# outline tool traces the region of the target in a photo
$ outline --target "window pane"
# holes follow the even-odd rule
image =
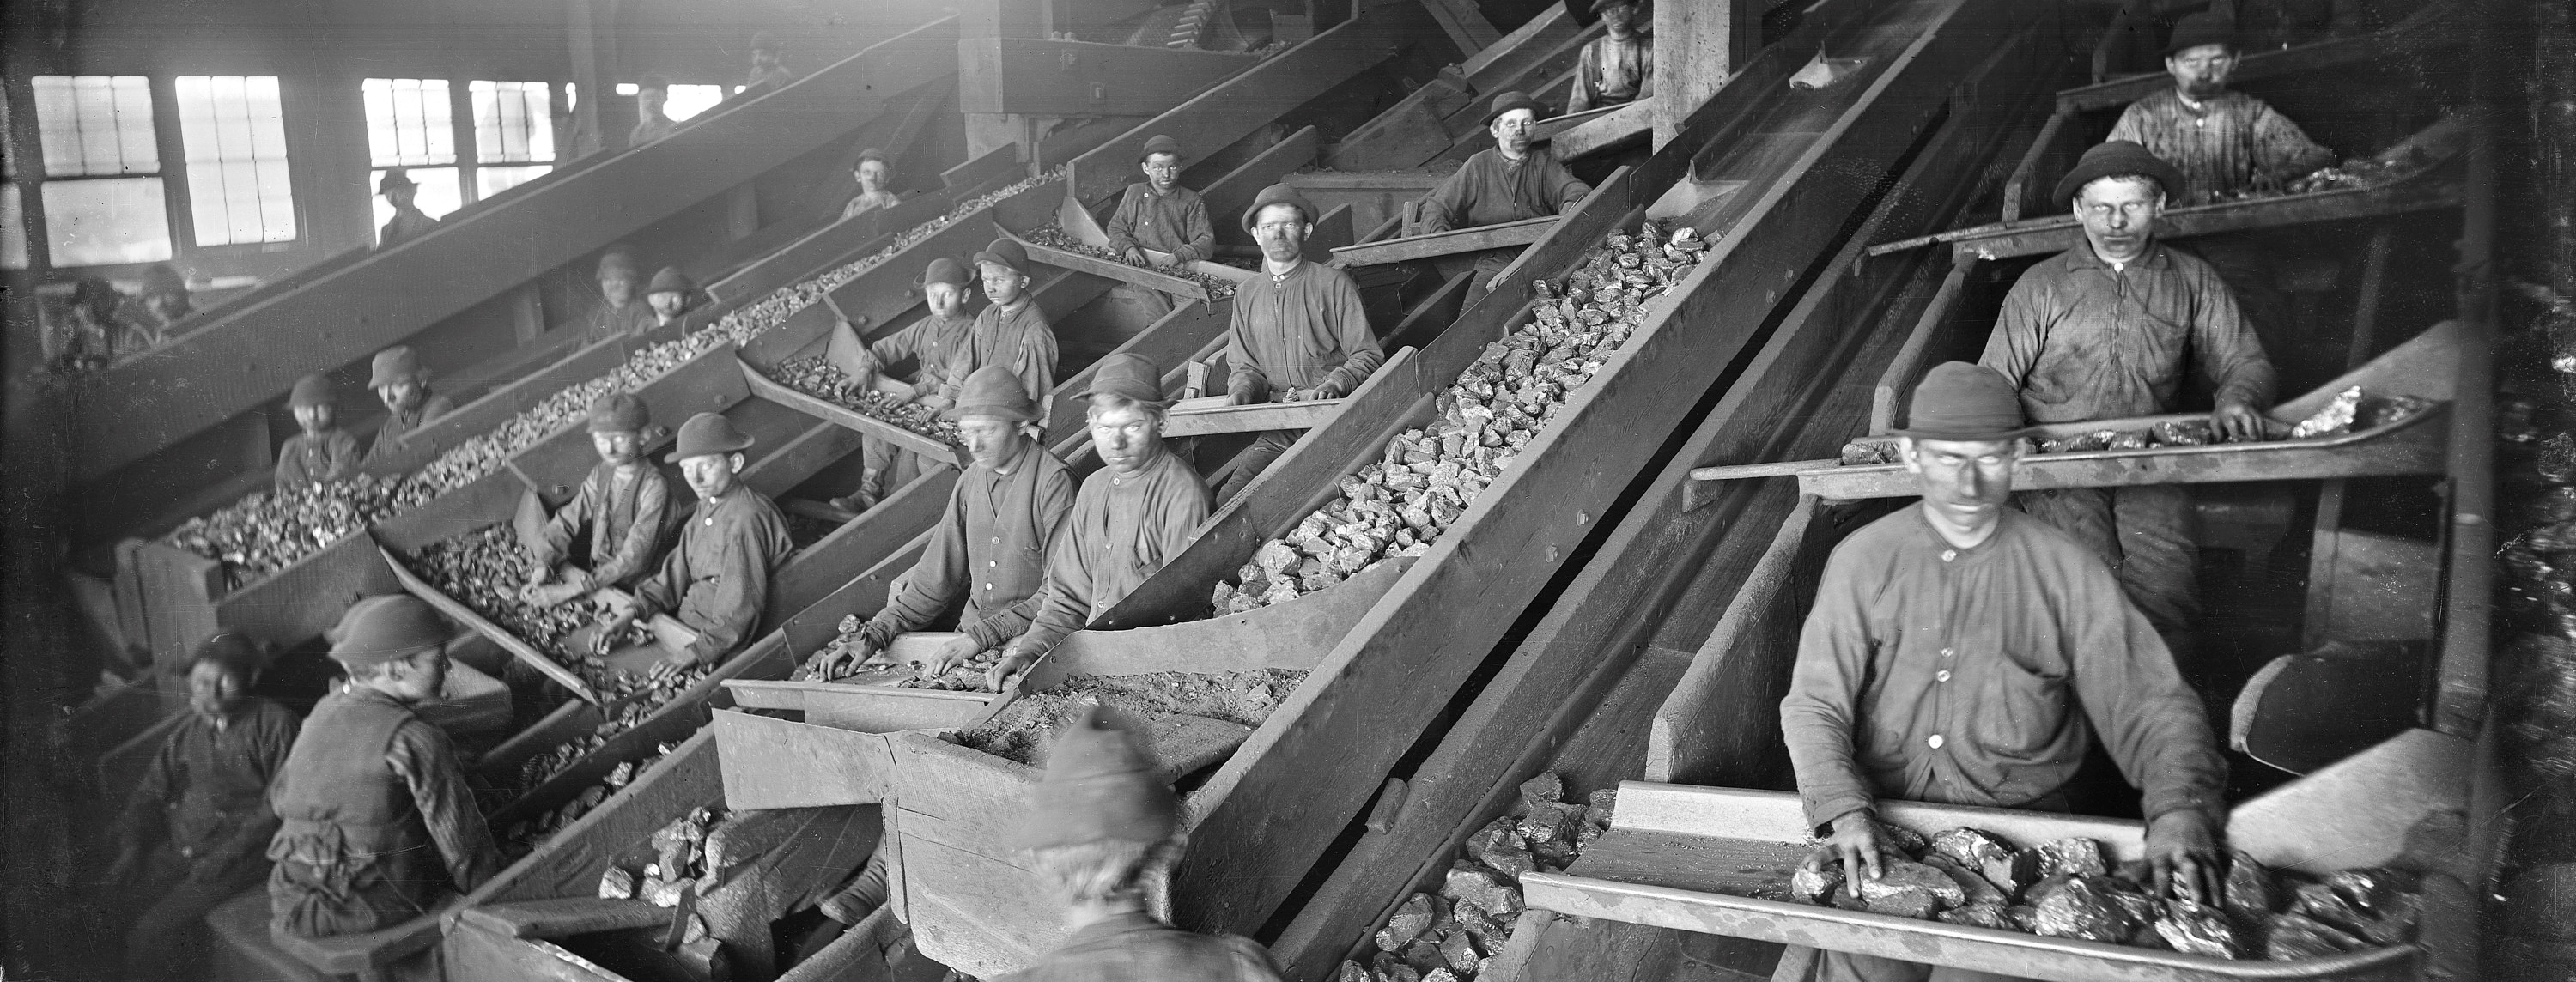
[[[152,177],[45,182],[41,187],[53,265],[58,267],[163,261],[173,257],[161,179]]]
[[[174,79],[174,94],[181,121],[196,239],[199,246],[289,241],[296,237],[292,193],[284,151],[283,124],[277,81],[274,77],[181,76]]]
[[[725,85],[672,84],[670,88],[664,114],[676,121],[687,120],[714,107],[726,97]]]
[[[488,163],[524,163],[554,160],[553,135],[546,82],[472,81],[470,87],[476,124],[478,161]]]
[[[0,185],[0,268],[13,269],[26,269],[30,264],[20,189],[16,183]]]
[[[457,168],[410,168],[407,173],[418,186],[415,204],[421,211],[434,218],[443,218],[461,206],[461,185]],[[378,231],[393,218],[393,209],[379,194],[373,199],[375,224]],[[369,187],[378,187],[386,171],[379,170],[371,173]]]
[[[364,79],[361,88],[367,115],[372,163],[378,168],[453,164],[456,160],[452,114],[447,79]]]
[[[488,199],[499,193],[549,173],[553,165],[531,165],[527,166],[485,166],[477,169],[478,199]]]
[[[156,173],[160,170],[153,130],[151,98],[148,83],[143,76],[36,76],[32,81],[46,174],[54,178]]]

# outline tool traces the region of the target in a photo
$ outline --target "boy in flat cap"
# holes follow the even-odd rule
[[[1070,722],[1051,746],[1042,780],[1032,788],[1019,839],[1040,874],[1053,884],[1066,902],[1069,938],[1029,967],[1001,977],[997,982],[1276,982],[1280,977],[1265,948],[1242,937],[1201,935],[1157,922],[1146,910],[1146,877],[1177,862],[1183,841],[1174,791],[1160,780],[1130,734],[1095,703]]]
[[[594,308],[585,329],[583,343],[588,344],[621,337],[637,337],[652,330],[657,322],[655,313],[638,292],[643,280],[634,258],[624,251],[611,251],[602,256],[597,266],[597,278],[602,302]]]
[[[298,380],[290,395],[289,405],[301,431],[280,448],[274,474],[274,489],[283,492],[313,484],[345,480],[358,475],[362,459],[356,437],[337,425],[335,390],[327,377],[316,372]]]
[[[175,266],[165,262],[152,264],[142,271],[140,291],[137,296],[144,320],[148,320],[156,343],[164,343],[180,334],[180,323],[195,312],[186,281]]]
[[[639,80],[636,98],[638,122],[630,132],[629,147],[638,147],[669,136],[679,128],[680,123],[669,118],[666,111],[670,84],[666,77],[658,75],[646,75]]]
[[[426,603],[406,594],[371,597],[353,605],[330,634],[330,655],[347,673],[343,686],[321,700],[305,723],[269,796],[280,827],[266,854],[276,864],[269,879],[273,934],[317,938],[376,931],[425,915],[448,888],[467,893],[498,872],[502,862],[446,735],[416,714],[413,707],[440,694],[449,666],[444,646],[454,632]]]
[[[1228,393],[1233,405],[1341,398],[1359,387],[1386,359],[1369,325],[1357,286],[1345,271],[1305,260],[1302,245],[1313,230],[1316,207],[1289,185],[1276,183],[1261,192],[1241,220],[1263,250],[1266,279],[1249,282],[1236,293],[1227,340]],[[1217,497],[1228,501],[1296,442],[1298,431],[1267,431],[1238,459],[1234,473]]]
[[[654,318],[654,328],[676,325],[693,305],[698,295],[696,285],[678,267],[665,267],[654,275],[645,292],[645,300]]]
[[[1574,208],[1592,189],[1563,166],[1551,148],[1534,146],[1532,135],[1545,106],[1524,92],[1508,91],[1495,96],[1485,120],[1497,146],[1477,152],[1426,197],[1418,235],[1557,215]],[[1495,287],[1492,281],[1517,254],[1517,250],[1489,250],[1480,255],[1466,301],[1471,304]]]
[[[381,351],[372,359],[370,385],[391,414],[379,428],[362,463],[362,467],[404,470],[418,462],[409,460],[410,450],[404,445],[406,436],[428,420],[453,411],[452,401],[429,390],[430,374],[412,347],[398,346]]]
[[[885,154],[877,148],[870,147],[861,151],[853,166],[853,177],[859,191],[845,204],[840,218],[847,220],[869,211],[894,207],[901,202],[899,196],[890,190],[891,166]]]
[[[657,661],[679,666],[716,664],[748,642],[765,608],[772,576],[794,549],[785,520],[768,497],[742,484],[738,476],[753,440],[722,415],[702,411],[680,427],[676,447],[665,459],[678,465],[699,500],[678,541],[656,571],[635,586],[632,605],[605,615],[591,644],[618,670],[635,674],[649,671]],[[617,642],[637,619],[667,612],[698,635],[689,647],[673,652],[649,645],[615,651]]]
[[[553,606],[601,586],[628,587],[651,572],[671,516],[671,490],[664,475],[643,458],[650,409],[632,393],[618,392],[601,397],[589,407],[587,425],[599,461],[570,500],[548,518],[536,535],[522,539],[530,564],[521,597],[536,606]],[[567,563],[573,540],[587,530],[589,545],[586,564]]]
[[[986,367],[1000,367],[1016,379],[1043,416],[1057,355],[1056,339],[1033,303],[1021,295],[1027,278],[1015,269],[997,269],[993,272],[1009,287],[1017,311],[968,315],[965,307],[974,294],[975,277],[968,264],[943,257],[930,262],[918,287],[930,312],[927,317],[866,346],[855,375],[874,375],[873,390],[897,402],[916,404],[934,412],[944,412],[956,405],[968,377]],[[861,485],[854,493],[834,500],[836,506],[856,513],[874,505],[895,482],[899,455],[893,444],[877,437],[864,437]],[[1025,253],[1016,243],[1003,239],[977,257],[994,256],[1003,264],[1016,260],[1025,266]],[[917,366],[909,379],[889,373],[888,368],[910,360]],[[995,252],[1007,243],[1012,249]],[[846,336],[856,339],[855,327]]]
[[[1644,6],[1637,0],[1593,0],[1589,9],[1600,17],[1605,35],[1585,45],[1579,56],[1566,112],[1572,114],[1622,104],[1653,96],[1653,46]]]
[[[1150,260],[1147,250],[1170,254],[1169,264],[1177,266],[1211,257],[1215,247],[1212,224],[1200,194],[1177,183],[1183,166],[1178,142],[1166,135],[1155,135],[1146,142],[1139,163],[1146,180],[1129,185],[1104,228],[1109,249],[1140,265]],[[1172,299],[1157,291],[1123,283],[1116,289],[1121,297],[1138,306],[1142,314],[1155,320],[1172,312]]]

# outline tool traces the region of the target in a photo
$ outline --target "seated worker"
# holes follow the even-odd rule
[[[2273,368],[2224,283],[2206,262],[2157,242],[2153,231],[2169,189],[2182,183],[2180,172],[2135,144],[2114,142],[2092,147],[2054,190],[2082,225],[2086,241],[2029,268],[2009,291],[1980,360],[2019,392],[2025,412],[2034,423],[2053,424],[2179,412],[2178,398],[2187,370],[2195,369],[2214,391],[2213,430],[2223,440],[2261,439],[2274,385]],[[2076,538],[2116,571],[2129,596],[2186,664],[2194,657],[2190,631],[2198,609],[2191,497],[2185,485],[2035,490],[2017,497],[2020,509]]]
[[[155,263],[142,270],[140,294],[141,313],[160,344],[179,334],[180,323],[195,312],[189,291],[184,278],[175,267],[168,263]]]
[[[1586,44],[1579,55],[1566,112],[1572,114],[1622,104],[1653,96],[1653,44],[1645,11],[1639,0],[1593,0],[1591,10],[1600,17],[1606,35]]]
[[[388,248],[426,233],[438,227],[440,221],[427,215],[416,206],[417,185],[402,168],[386,172],[380,180],[378,192],[393,209],[393,215],[382,228],[377,248]]]
[[[651,331],[658,322],[655,312],[638,292],[644,281],[633,257],[622,250],[614,250],[603,255],[599,261],[596,274],[602,300],[592,311],[585,328],[583,345],[621,337],[637,337]]]
[[[1592,189],[1566,169],[1548,148],[1533,147],[1532,136],[1543,105],[1523,92],[1507,91],[1494,97],[1485,122],[1497,146],[1475,153],[1425,199],[1417,235],[1558,215],[1575,207]],[[1495,287],[1494,279],[1515,256],[1515,250],[1489,250],[1479,256],[1466,302],[1471,304]]]
[[[638,147],[672,135],[681,125],[667,116],[669,81],[660,75],[647,75],[640,79],[636,96],[638,122],[630,132],[629,147]]]
[[[1139,165],[1147,180],[1129,184],[1105,228],[1108,248],[1135,263],[1148,263],[1147,249],[1172,255],[1173,266],[1210,258],[1214,253],[1213,228],[1202,197],[1196,192],[1177,184],[1183,166],[1178,143],[1167,135],[1155,135],[1145,143]],[[1148,317],[1157,320],[1173,310],[1171,299],[1160,292],[1123,283],[1114,289]]]
[[[632,603],[605,615],[589,643],[619,671],[641,675],[658,662],[679,666],[714,665],[747,643],[764,610],[772,575],[794,549],[785,520],[768,497],[738,481],[744,454],[755,442],[718,413],[701,412],[683,424],[667,461],[677,464],[699,500],[678,541],[654,572],[635,586]],[[674,652],[650,645],[616,650],[617,643],[637,619],[669,612],[698,636],[689,647]]]
[[[58,372],[88,371],[103,368],[118,358],[149,348],[157,336],[126,316],[126,297],[103,277],[92,275],[78,277],[63,317],[44,334],[46,362]]]
[[[795,81],[795,73],[784,65],[781,44],[775,36],[765,31],[755,33],[750,42],[752,64],[742,90],[731,98],[738,100],[749,100]]]
[[[1371,329],[1354,282],[1345,271],[1305,260],[1301,247],[1314,228],[1315,206],[1287,184],[1274,184],[1261,192],[1241,220],[1262,247],[1267,283],[1255,280],[1237,291],[1227,338],[1228,394],[1233,405],[1339,398],[1358,388],[1386,359]],[[1229,500],[1296,441],[1298,431],[1264,431],[1244,453],[1217,500]]]
[[[654,318],[653,329],[679,324],[683,315],[693,306],[698,295],[696,286],[678,267],[665,267],[654,275],[645,292],[645,300]]]
[[[1040,876],[1052,884],[1063,900],[1069,937],[1028,967],[1000,977],[996,982],[1097,982],[1114,979],[1141,982],[1276,982],[1281,978],[1266,949],[1245,937],[1200,935],[1158,922],[1146,909],[1146,875],[1177,864],[1182,843],[1177,797],[1157,774],[1132,733],[1095,704],[1068,723],[1050,747],[1042,779],[1032,787],[1017,837]]]
[[[919,286],[931,315],[868,346],[868,363],[876,371],[910,358],[918,365],[912,381],[880,375],[877,390],[900,403],[916,403],[936,413],[953,407],[968,377],[985,366],[1000,366],[1016,377],[1039,411],[1038,427],[1043,428],[1059,351],[1054,332],[1028,290],[1028,254],[1019,242],[1003,237],[972,257],[971,265],[992,302],[970,319],[961,315],[972,294],[967,265],[944,258],[932,260]],[[884,497],[899,460],[894,444],[869,436],[862,441],[863,468],[859,490],[832,501],[846,511],[864,511]]]
[[[470,892],[499,871],[502,862],[447,736],[412,709],[441,693],[449,664],[443,647],[454,631],[425,602],[404,593],[363,599],[350,608],[330,635],[330,655],[348,673],[344,684],[315,705],[269,795],[281,826],[266,854],[276,864],[269,879],[273,935],[319,938],[376,931],[420,916],[435,908],[446,891]]]
[[[125,935],[126,978],[135,982],[193,976],[184,969],[201,965],[202,921],[216,906],[268,881],[266,849],[279,824],[267,801],[269,785],[286,763],[299,723],[291,712],[251,693],[266,659],[256,645],[240,632],[219,632],[196,645],[187,676],[189,711],[159,745],[110,836],[119,848],[107,880],[130,891],[119,912],[141,911]]]
[[[600,461],[585,478],[573,498],[549,517],[538,535],[522,540],[530,563],[521,594],[526,603],[551,607],[601,586],[628,587],[651,572],[671,514],[670,489],[664,474],[643,459],[644,433],[650,422],[648,407],[632,393],[618,392],[600,398],[588,408],[587,428]],[[574,539],[587,532],[587,563],[567,563]]]
[[[1850,884],[1877,878],[1886,843],[1872,820],[1881,799],[2065,812],[2068,786],[2097,736],[2125,776],[2142,789],[2146,855],[2157,893],[2214,902],[2221,874],[2224,768],[2198,696],[2183,681],[2170,654],[2103,563],[2066,535],[2007,506],[2026,430],[2010,384],[1990,369],[1954,362],[1934,367],[1917,390],[1901,451],[1923,499],[1857,531],[1835,548],[1822,574],[1802,635],[1780,722],[1808,822],[1825,842],[1807,863],[1841,863]],[[1818,982],[1961,982],[2004,977],[1838,952],[1820,952]]]
[[[369,386],[389,410],[390,416],[379,428],[362,463],[365,467],[395,467],[405,454],[404,437],[427,420],[446,414],[454,408],[451,401],[429,390],[429,372],[420,362],[414,350],[407,346],[396,346],[379,352],[373,359]]]
[[[282,492],[312,484],[343,481],[358,474],[362,458],[355,436],[336,425],[336,395],[330,379],[316,372],[298,380],[290,395],[289,407],[302,432],[288,440],[278,451],[274,477],[275,490]]]
[[[1044,587],[1029,629],[1009,642],[987,680],[998,691],[1066,636],[1104,614],[1185,549],[1212,510],[1209,490],[1187,464],[1165,447],[1161,432],[1166,418],[1160,369],[1148,358],[1130,353],[1114,353],[1098,361],[1091,386],[1079,396],[1088,401],[1086,415],[1094,447],[1104,466],[1085,480],[1071,509],[1049,546]]]
[[[859,191],[845,205],[840,217],[845,220],[872,210],[891,208],[900,203],[900,197],[890,190],[891,166],[881,149],[872,147],[862,150],[853,166],[853,177]]]

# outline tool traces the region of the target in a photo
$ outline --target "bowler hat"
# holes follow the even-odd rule
[[[2169,34],[2164,53],[2169,56],[2196,47],[2208,45],[2224,45],[2232,51],[2240,47],[2235,21],[2225,13],[2204,11],[2181,18]]]
[[[1164,405],[1160,369],[1154,362],[1144,356],[1132,353],[1114,353],[1096,361],[1090,384],[1076,397],[1086,399],[1099,395],[1117,395],[1158,406]]]
[[[1906,428],[1894,431],[1899,435],[1920,439],[1955,441],[1983,441],[2016,439],[2033,431],[2025,426],[2017,394],[1999,371],[1973,364],[1953,361],[1934,366],[1915,389]]]
[[[963,287],[971,286],[975,277],[967,263],[948,257],[932,259],[922,274],[921,285],[926,286],[933,283],[941,283]]]
[[[1598,14],[1610,7],[1624,5],[1635,6],[1642,5],[1643,0],[1593,0],[1590,6],[1591,13]]]
[[[1247,233],[1252,232],[1257,217],[1263,209],[1273,205],[1289,205],[1298,209],[1302,223],[1311,224],[1319,218],[1315,205],[1291,185],[1284,183],[1275,183],[1264,188],[1243,214],[1242,225]]]
[[[2129,141],[2107,141],[2086,150],[2075,166],[2055,185],[2054,198],[2062,206],[2069,205],[2085,185],[2099,178],[2122,175],[2140,175],[2155,180],[2169,199],[2178,199],[2185,193],[2186,181],[2181,171],[2137,143]]]
[[[975,264],[994,263],[1006,266],[1016,272],[1026,274],[1029,261],[1025,246],[1016,240],[1008,237],[1002,237],[995,240],[982,251],[975,254],[972,258]]]
[[[328,656],[348,666],[369,665],[403,658],[442,646],[453,632],[443,618],[425,602],[408,594],[390,594],[363,599],[352,605],[328,635],[332,645]]]
[[[197,643],[191,651],[190,664],[210,661],[216,663],[226,672],[245,679],[253,678],[265,667],[267,659],[256,642],[242,632],[226,630],[211,635]]]
[[[665,458],[667,462],[675,463],[697,456],[734,453],[750,448],[754,443],[753,438],[739,431],[728,418],[714,412],[701,412],[684,423],[678,434],[675,448]]]
[[[336,403],[334,388],[329,379],[321,373],[313,373],[300,378],[291,391],[289,407],[320,406],[330,406]]]
[[[1524,92],[1512,90],[1497,94],[1491,102],[1483,123],[1489,126],[1497,119],[1508,112],[1521,109],[1529,109],[1537,116],[1545,117],[1549,109],[1541,102]]]
[[[654,275],[646,291],[647,294],[669,292],[688,293],[696,287],[685,274],[676,267],[665,267]]]
[[[416,182],[408,174],[407,170],[401,169],[386,171],[380,178],[377,193],[382,194],[396,187],[411,188],[417,188]]]
[[[380,351],[374,356],[371,366],[371,378],[367,388],[376,389],[409,382],[417,382],[426,374],[415,351],[407,346],[395,346]]]
[[[1167,153],[1179,157],[1182,153],[1176,140],[1167,135],[1158,134],[1149,138],[1144,145],[1139,158],[1140,162],[1158,153]]]
[[[1042,779],[1031,788],[1018,839],[1021,846],[1031,850],[1115,840],[1152,844],[1168,840],[1178,828],[1177,797],[1158,776],[1126,728],[1110,718],[1101,706],[1094,703],[1069,722],[1052,743]]]
[[[1031,423],[1040,418],[1038,407],[1019,377],[1002,365],[986,365],[975,370],[966,378],[956,404],[944,414],[949,418],[960,419],[970,416],[984,416]]]
[[[639,434],[649,423],[649,407],[639,398],[631,393],[621,391],[602,396],[590,405],[587,416],[587,430],[592,433],[622,432]]]

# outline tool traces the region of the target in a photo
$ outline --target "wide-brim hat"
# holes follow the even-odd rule
[[[674,449],[664,457],[667,462],[676,463],[692,457],[740,452],[753,446],[755,442],[751,436],[743,433],[726,416],[711,412],[700,412],[686,421],[679,431]]]
[[[1167,135],[1158,134],[1149,138],[1143,146],[1139,159],[1141,163],[1157,153],[1169,153],[1177,157],[1181,156],[1181,148],[1175,139]]]
[[[1497,94],[1491,102],[1482,122],[1489,127],[1498,118],[1508,112],[1521,109],[1531,110],[1536,116],[1543,117],[1548,114],[1548,106],[1526,93],[1515,89]]]
[[[630,392],[613,392],[594,401],[588,409],[586,427],[590,433],[618,432],[639,433],[650,423],[649,407],[639,398]]]
[[[2234,51],[2240,47],[2237,26],[2234,20],[2224,13],[2205,11],[2182,17],[2170,31],[2163,53],[2170,56],[2191,48],[2207,45],[2223,45]]]
[[[2185,192],[2186,179],[2178,168],[2147,150],[2143,145],[2129,141],[2107,141],[2086,150],[2076,165],[2055,185],[2054,198],[2061,208],[2069,205],[2085,185],[2104,177],[2133,174],[2145,176],[2157,182],[2168,199],[2180,199]]]
[[[1155,363],[1144,356],[1132,353],[1113,353],[1096,362],[1090,382],[1076,398],[1088,399],[1097,395],[1117,395],[1159,407],[1165,405],[1161,383],[1161,371]]]
[[[1933,367],[1914,391],[1906,428],[1895,430],[1895,434],[1912,438],[1951,441],[1984,441],[2018,439],[2035,431],[2025,425],[2018,395],[2002,374],[1992,369],[1966,362],[1948,362]]]
[[[408,174],[406,170],[397,169],[386,172],[380,178],[377,190],[380,194],[397,187],[408,188],[416,188],[417,184]]]
[[[328,377],[320,373],[313,373],[300,378],[290,392],[289,407],[320,406],[331,406],[336,404],[336,392]]]
[[[443,646],[453,632],[444,619],[424,601],[405,593],[364,598],[351,606],[327,636],[332,646],[328,656],[348,666],[370,665],[403,658]]]
[[[1311,224],[1317,221],[1319,216],[1314,204],[1294,187],[1285,183],[1274,183],[1261,190],[1242,216],[1241,225],[1248,234],[1253,231],[1256,218],[1263,209],[1275,205],[1288,205],[1298,208],[1302,223]]]
[[[378,352],[371,362],[371,376],[368,388],[375,389],[419,380],[424,371],[416,352],[408,346],[394,346]]]
[[[975,273],[967,261],[946,257],[940,257],[932,260],[923,271],[919,285],[925,287],[934,283],[942,283],[962,287],[971,287],[976,279]]]
[[[646,294],[669,292],[687,293],[695,289],[695,285],[678,267],[666,267],[656,272],[646,290]]]
[[[963,383],[957,403],[942,414],[949,419],[962,419],[969,416],[983,416],[1030,423],[1042,417],[1039,408],[1019,377],[1002,365],[986,365],[973,371]]]
[[[1028,792],[1028,807],[1015,837],[1021,847],[1032,850],[1115,840],[1152,844],[1168,840],[1178,828],[1178,797],[1158,776],[1125,725],[1094,703],[1067,724],[1052,743],[1042,778]]]
[[[974,264],[994,263],[1006,266],[1014,271],[1026,275],[1029,261],[1025,246],[1016,240],[1008,237],[1002,237],[995,240],[982,251],[971,257]]]

